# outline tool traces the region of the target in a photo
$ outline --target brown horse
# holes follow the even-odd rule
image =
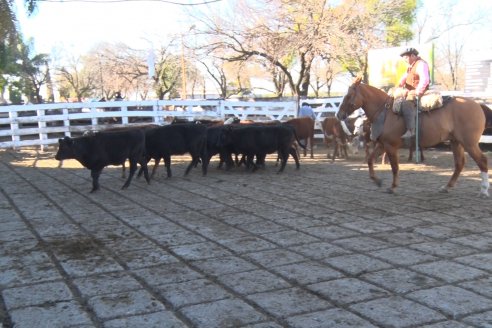
[[[457,97],[450,101],[442,108],[420,114],[419,139],[419,146],[425,148],[430,147],[447,140],[451,143],[454,159],[454,171],[448,183],[439,190],[447,193],[455,184],[464,166],[465,160],[464,152],[465,150],[476,163],[480,170],[481,180],[480,197],[488,197],[489,182],[487,160],[479,147],[479,141],[485,127],[485,115],[479,103],[469,99]],[[381,180],[376,177],[374,170],[374,157],[379,151],[381,147],[386,151],[392,170],[393,180],[388,192],[393,193],[399,182],[399,175],[398,150],[404,141],[400,138],[405,131],[405,124],[401,116],[394,114],[392,110],[388,110],[392,102],[392,98],[382,91],[369,85],[361,83],[361,78],[357,77],[348,89],[337,114],[337,118],[342,120],[359,108],[363,109],[370,122],[374,122],[382,112],[387,111],[381,135],[377,139],[378,143],[368,159],[368,166],[371,179],[381,186]]]

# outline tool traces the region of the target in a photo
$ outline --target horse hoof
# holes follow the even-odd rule
[[[488,192],[480,192],[479,197],[482,199],[488,199],[489,197],[489,196]]]
[[[395,193],[393,188],[387,188],[386,191],[386,193],[390,194],[394,194]]]
[[[445,186],[444,186],[440,188],[439,191],[441,193],[449,193],[449,189]]]
[[[382,180],[377,178],[371,178],[379,188],[380,187],[382,186]]]

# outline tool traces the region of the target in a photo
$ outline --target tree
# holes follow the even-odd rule
[[[228,80],[225,71],[224,66],[224,62],[219,59],[215,59],[210,61],[199,61],[204,67],[206,71],[212,79],[216,84],[218,88],[219,97],[225,99],[229,96],[228,89]]]
[[[465,70],[464,68],[465,48],[475,30],[487,26],[489,20],[485,13],[489,12],[486,2],[476,1],[470,1],[465,3],[455,0],[446,0],[448,1],[432,3],[435,7],[428,3],[424,6],[419,7],[419,14],[416,21],[418,33],[416,37],[416,42],[421,43],[433,42],[435,46],[435,58],[434,62],[435,78],[435,83],[440,85],[449,90],[458,90],[464,88],[464,78]]]
[[[61,67],[58,72],[59,82],[62,86],[61,90],[63,90],[65,97],[74,95],[79,102],[84,101],[84,98],[91,96],[96,88],[96,77],[94,73],[86,69],[83,64],[83,57],[72,58],[69,64]]]
[[[112,44],[108,43],[100,43],[93,48],[85,57],[83,63],[86,69],[94,78],[94,93],[98,98],[113,99],[117,91],[126,95],[133,94],[137,94],[143,89],[147,89],[148,85],[142,86],[142,79],[147,76],[147,67],[145,60],[144,52],[140,50],[134,49],[123,43]],[[146,90],[142,93],[147,94]]]
[[[156,74],[153,79],[154,79],[154,89],[159,100],[160,99],[164,99],[168,94],[170,98],[174,98],[178,96],[178,92],[177,87],[181,79],[180,60],[179,56],[166,53],[161,50],[159,59],[156,65]]]
[[[201,48],[207,55],[212,56],[228,61],[262,60],[275,67],[284,74],[293,95],[298,96],[307,96],[309,86],[311,63],[324,44],[323,40],[326,35],[320,32],[331,25],[331,12],[325,8],[326,2],[313,0],[294,1],[284,0],[274,0],[259,2],[241,2],[228,19],[224,16],[198,17],[205,27],[202,33],[208,36],[207,44]]]
[[[28,97],[29,101],[33,103],[40,103],[44,102],[41,92],[41,88],[50,81],[49,64],[49,54],[33,54],[32,48],[32,44],[24,44],[22,43],[18,45],[19,51],[19,55],[17,74],[20,76],[24,94]]]
[[[6,43],[15,44],[20,33],[17,24],[17,19],[15,13],[13,9],[14,1],[12,0],[0,0],[0,39],[4,45]],[[32,14],[36,7],[36,0],[26,0],[24,1],[28,14]]]
[[[415,17],[415,12],[417,7],[416,0],[347,0],[334,9],[337,13],[340,29],[343,33],[334,34],[334,38],[329,36],[332,47],[328,48],[329,57],[335,57],[352,76],[362,74],[364,82],[368,83],[368,53],[370,49],[381,48],[391,46],[398,46],[401,42],[410,40],[413,36],[411,28]]]

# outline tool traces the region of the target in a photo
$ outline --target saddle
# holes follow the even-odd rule
[[[420,99],[419,106],[420,111],[425,111],[425,112],[441,108],[455,97],[449,96],[442,96],[440,92],[435,90],[427,90],[424,94]],[[403,102],[408,100],[404,96],[405,89],[401,88],[394,89],[392,95],[394,99],[392,109],[395,114],[401,114],[401,107]]]

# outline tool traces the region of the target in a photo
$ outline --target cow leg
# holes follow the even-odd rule
[[[348,159],[348,152],[347,147],[348,149],[347,143],[342,142],[341,148],[342,156],[346,157],[344,158],[347,159]]]
[[[154,160],[154,164],[151,174],[151,178],[153,178],[156,172],[158,166],[160,162],[160,157],[156,157]]]
[[[145,158],[142,158],[139,163],[141,167],[139,171],[139,175],[142,170],[144,175],[144,176],[148,184],[150,184],[150,178],[148,170],[147,162]]]
[[[255,156],[256,155],[243,155],[243,159],[245,159],[247,171],[248,170],[251,168],[252,168],[252,172],[254,172],[259,168],[257,164],[256,164],[254,160]]]
[[[92,188],[91,193],[92,193],[98,190],[100,186],[98,180],[100,175],[102,171],[102,169],[97,170],[95,169],[93,170],[91,170],[92,184]]]
[[[184,175],[187,176],[192,168],[197,166],[198,163],[200,159],[199,156],[195,155],[193,157],[192,155],[192,160],[186,169]]]
[[[308,156],[307,155],[307,147],[308,147],[309,139],[308,138],[304,139],[304,141],[305,147],[303,151],[304,157]],[[309,145],[311,148],[312,146],[313,145]]]
[[[204,152],[201,157],[202,159],[202,175],[205,176],[207,175],[207,171],[209,163],[211,157],[205,152]]]
[[[167,177],[170,178],[171,178],[172,175],[171,170],[171,157],[170,155],[167,155],[163,156],[163,157],[167,173]]]
[[[314,148],[314,138],[312,135],[310,138],[309,144],[310,142],[310,157],[313,158],[314,158],[313,150]]]
[[[266,154],[257,154],[256,159],[256,165],[261,168],[264,169],[265,169],[265,166]]]
[[[278,172],[277,172],[278,174],[283,172],[285,168],[287,160],[289,155],[289,151],[281,150],[283,151],[279,151],[279,153],[281,156],[281,166]]]
[[[225,159],[226,169],[228,171],[233,167],[235,166],[234,161],[232,157],[232,153],[228,153],[224,155]]]
[[[130,159],[130,171],[128,179],[122,187],[122,189],[126,189],[130,184],[133,177],[137,169],[137,160],[133,158],[134,159]],[[147,171],[147,175],[148,177],[148,173]]]
[[[298,158],[297,150],[293,147],[291,147],[289,152],[292,157],[293,157],[295,162],[296,168],[298,170],[300,169],[299,156]]]
[[[331,160],[331,162],[334,162],[336,156],[339,156],[339,144],[337,140],[335,138],[334,140],[334,148]]]
[[[126,173],[125,170],[126,172],[125,164],[125,160],[122,164],[122,171],[121,178],[125,178],[126,177]]]

